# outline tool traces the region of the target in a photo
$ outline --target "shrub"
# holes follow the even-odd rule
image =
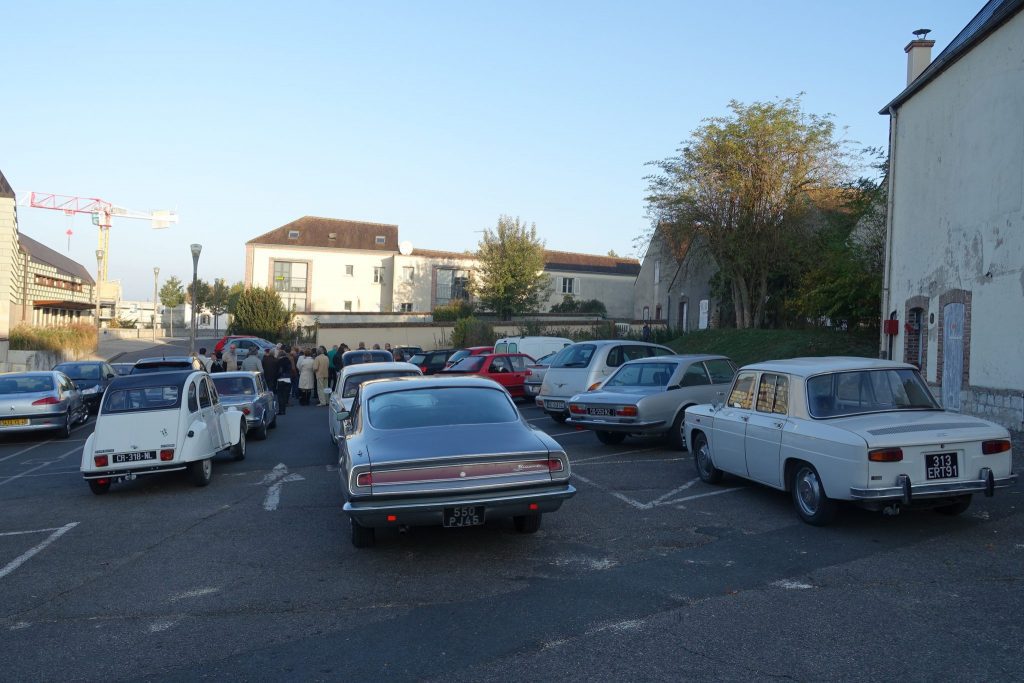
[[[554,313],[571,314],[575,313],[580,314],[593,314],[607,317],[607,310],[605,304],[601,301],[597,299],[583,300],[577,300],[571,295],[566,294],[563,298],[563,302],[551,306],[550,312]]]
[[[453,322],[463,318],[468,318],[473,316],[475,309],[474,304],[467,300],[463,299],[455,299],[447,304],[440,305],[434,308],[432,312],[434,322]]]
[[[12,330],[9,335],[10,350],[31,350],[48,351],[60,353],[74,352],[78,354],[86,354],[94,352],[97,347],[97,332],[95,326],[85,323],[77,323],[69,325],[56,327],[37,327],[26,324],[19,325]]]
[[[492,345],[497,337],[491,324],[471,317],[457,319],[451,335],[452,346],[457,348]]]
[[[278,294],[270,288],[260,288],[254,287],[246,290],[239,295],[234,317],[229,329],[230,334],[250,334],[274,341],[280,341],[289,337],[291,314],[285,307]]]

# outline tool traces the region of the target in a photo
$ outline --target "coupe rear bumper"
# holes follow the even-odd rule
[[[1012,473],[1006,477],[996,479],[989,468],[982,468],[977,480],[922,483],[912,484],[908,475],[898,475],[898,486],[878,488],[850,488],[850,495],[853,500],[883,502],[900,502],[909,506],[915,499],[946,498],[983,492],[987,496],[992,496],[995,490],[1011,486],[1017,480],[1017,475]]]
[[[571,417],[566,422],[567,425],[572,425],[598,431],[603,431],[629,433],[660,432],[666,430],[666,422],[662,420],[656,421],[648,421],[628,423],[618,422],[609,422],[600,420]]]
[[[565,500],[574,496],[577,490],[571,484],[512,492],[421,498],[407,498],[388,500],[359,500],[346,502],[342,509],[363,527],[380,527],[406,525],[420,526],[441,525],[445,507],[478,505],[484,506],[487,519],[551,512],[557,511]],[[536,509],[531,509],[530,504],[536,504]],[[396,519],[388,522],[389,515]]]

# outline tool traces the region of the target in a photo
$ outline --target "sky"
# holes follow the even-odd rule
[[[190,243],[201,243],[200,278],[242,280],[245,241],[307,214],[399,225],[400,238],[422,248],[459,251],[475,248],[482,231],[506,213],[534,223],[550,249],[643,257],[637,239],[650,225],[645,213],[646,162],[671,156],[705,117],[723,115],[731,99],[747,103],[798,95],[809,112],[831,115],[852,148],[887,146],[888,119],[876,113],[906,85],[906,45],[914,28],[931,28],[935,57],[983,6],[983,0],[921,0],[670,2],[211,2],[0,2],[5,30],[0,46],[5,105],[0,111],[0,167],[21,199],[30,191],[97,197],[134,210],[174,209],[181,219],[173,228],[154,232],[145,221],[115,219],[111,234],[110,279],[120,279],[127,299],[151,299],[154,267],[165,277],[191,278]],[[95,270],[96,231],[88,217],[24,207],[19,209],[19,230]]]

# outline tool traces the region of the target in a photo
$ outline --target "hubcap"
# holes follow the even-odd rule
[[[202,470],[205,477],[211,476],[212,469],[212,465],[210,459],[205,459],[202,464]]]
[[[807,469],[802,469],[798,475],[797,484],[797,496],[799,504],[803,512],[808,515],[814,515],[817,511],[820,504],[822,495],[820,483],[816,474],[813,470]]]
[[[697,459],[701,470],[704,474],[708,474],[710,471],[710,456],[707,444],[702,442],[697,452]]]

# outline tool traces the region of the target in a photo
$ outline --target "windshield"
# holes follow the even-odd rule
[[[248,377],[223,377],[218,374],[211,375],[218,394],[222,396],[234,396],[241,395],[250,396],[255,395],[254,381]]]
[[[102,412],[106,414],[169,409],[180,407],[180,386],[155,386],[118,389],[108,389],[103,397]]]
[[[409,362],[416,365],[423,365],[426,359],[426,355],[422,353],[418,353],[411,357],[408,361]]]
[[[9,376],[0,378],[0,395],[23,394],[54,391],[54,382],[52,377],[47,375],[41,375],[37,376]]]
[[[550,367],[553,368],[584,368],[588,367],[596,351],[596,346],[592,344],[574,344],[563,349],[553,358]]]
[[[534,361],[533,365],[543,366],[547,366],[556,354],[558,352],[551,352],[542,356]]]
[[[357,393],[359,387],[364,383],[371,380],[399,377],[406,377],[419,376],[418,373],[406,370],[396,370],[394,371],[386,371],[362,373],[350,376],[345,381],[342,394],[342,398],[353,398]]]
[[[675,363],[667,363],[645,363],[627,364],[623,366],[605,382],[602,388],[619,387],[665,387],[679,365]]]
[[[887,369],[878,370],[839,372],[813,377],[807,380],[808,411],[814,417],[819,418],[843,416],[872,412],[880,412],[904,410],[941,410],[916,369]]]
[[[506,423],[519,421],[519,415],[506,393],[500,389],[468,387],[444,387],[390,392],[373,397],[366,403],[369,422],[374,428],[384,430],[423,427],[442,427],[460,425]]]
[[[65,363],[57,365],[54,369],[64,373],[73,380],[101,380],[101,369],[99,364],[93,363]]]
[[[453,365],[460,360],[470,355],[469,351],[465,349],[459,350],[452,354],[448,360],[448,365]]]
[[[485,358],[484,356],[468,356],[460,360],[449,368],[452,371],[474,372],[479,371],[483,365]]]

